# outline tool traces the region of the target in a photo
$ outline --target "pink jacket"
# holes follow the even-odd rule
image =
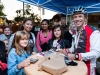
[[[42,32],[42,30],[39,32],[38,32],[36,40],[36,46],[39,52],[43,51],[42,50],[40,46],[40,45],[46,43],[44,42],[48,43],[49,39],[53,38],[52,37],[52,31],[51,29],[47,37],[45,38]],[[39,36],[40,36],[40,37],[39,38]]]

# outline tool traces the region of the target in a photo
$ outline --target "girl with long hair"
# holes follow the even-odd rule
[[[28,36],[24,31],[19,31],[15,33],[15,34],[11,48],[11,49],[8,54],[8,75],[25,75],[23,68],[29,65],[30,63],[30,61],[25,59],[30,56],[30,48],[28,44],[29,37]]]

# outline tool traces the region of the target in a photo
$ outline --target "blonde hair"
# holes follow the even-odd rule
[[[21,46],[19,44],[20,40],[23,39],[28,39],[28,35],[23,31],[17,31],[15,34],[13,42],[11,48],[16,48],[16,53],[19,55],[23,54],[21,52]],[[28,44],[24,49],[27,53],[30,53],[30,48]]]

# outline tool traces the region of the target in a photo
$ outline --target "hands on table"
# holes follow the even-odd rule
[[[26,67],[30,65],[30,60],[25,60],[23,61],[17,65],[17,68],[20,69]]]
[[[30,59],[28,59],[21,62],[21,63],[17,65],[17,68],[20,69],[26,67],[30,65]],[[35,55],[36,53],[37,52],[32,52],[31,56],[32,55]]]
[[[69,53],[69,49],[63,49],[62,52],[64,55],[69,56],[67,57],[71,60],[74,60],[75,58],[75,54],[73,54]]]

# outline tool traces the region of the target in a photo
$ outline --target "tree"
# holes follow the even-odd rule
[[[21,16],[21,8],[20,10],[16,10],[17,15],[18,16],[16,17]]]
[[[41,18],[37,15],[39,14],[34,14],[34,12],[32,10],[31,6],[27,4],[25,5],[24,16],[23,18],[23,15],[21,13],[24,11],[22,9],[18,10],[16,10],[17,15],[18,16],[13,19],[17,22],[22,21],[23,21],[24,18],[26,18],[30,17],[31,18],[32,18],[35,24],[40,24]]]
[[[25,6],[25,11],[24,12],[26,17],[28,17],[31,13],[30,14],[31,8],[31,6],[27,4]]]
[[[7,16],[3,13],[4,5],[2,4],[0,4],[0,16]]]
[[[15,17],[14,20],[17,22],[23,21],[24,19],[24,17],[18,16],[19,17]]]

